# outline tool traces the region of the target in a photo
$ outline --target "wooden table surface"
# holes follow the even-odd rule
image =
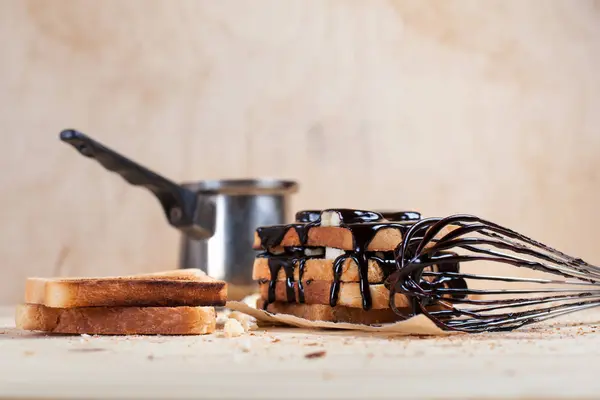
[[[310,331],[288,328],[259,329],[236,338],[225,338],[221,332],[205,336],[181,337],[116,337],[50,336],[14,330],[13,308],[0,308],[0,397],[39,398],[251,398],[264,399],[327,398],[362,399],[391,398],[598,398],[600,391],[600,311],[581,313],[548,324],[503,334],[460,335],[449,337],[392,337],[350,332]]]

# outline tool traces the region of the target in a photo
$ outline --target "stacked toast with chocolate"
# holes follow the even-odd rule
[[[394,252],[411,226],[421,218],[418,212],[400,212],[384,213],[347,209],[331,209],[322,211],[301,211],[296,214],[296,221],[292,224],[261,227],[255,232],[254,249],[263,251],[254,259],[253,278],[259,282],[260,297],[257,306],[273,313],[289,314],[311,320],[373,324],[398,321],[402,316],[392,310],[390,303],[390,291],[384,284],[388,276],[398,269]],[[397,293],[394,298],[396,307],[408,314],[409,300]],[[458,265],[444,265],[445,269],[458,271]]]
[[[121,335],[141,334],[182,335],[207,334],[213,332],[216,327],[216,312],[214,306],[225,306],[227,295],[227,286],[225,282],[211,278],[199,269],[183,269],[150,274],[127,276],[88,278],[28,278],[25,287],[25,303],[17,306],[16,321],[17,327],[26,330],[71,334],[98,334]]]

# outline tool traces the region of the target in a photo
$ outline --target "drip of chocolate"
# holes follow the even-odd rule
[[[305,303],[304,289],[303,282],[303,276],[306,262],[307,258],[305,257],[306,258],[302,258],[298,261],[299,265],[298,267],[299,269],[298,290],[298,302],[301,303]],[[271,279],[272,277],[274,275],[271,275]]]
[[[268,260],[268,264],[271,277],[275,277],[275,279],[271,279],[269,283],[268,294],[268,302],[271,303],[275,301],[275,292],[278,273],[281,268],[284,269],[286,276],[286,286],[287,302],[295,302],[296,298],[294,288],[294,278],[293,273],[295,260],[291,258],[270,257]]]
[[[310,229],[313,225],[310,223],[308,224],[294,224],[292,225],[298,235],[301,246],[305,246],[307,242],[308,238],[308,233]]]
[[[292,225],[284,225],[282,226],[276,225],[272,226],[258,227],[257,233],[261,241],[262,247],[266,249],[274,247],[279,245],[282,241],[285,235],[289,229]]]
[[[285,283],[286,285],[286,296],[288,302],[296,302],[296,297],[294,283],[294,268],[296,263],[298,263],[299,272],[298,291],[298,303],[304,303],[304,289],[302,281],[306,260],[320,256],[306,256],[303,248],[285,248],[285,252],[281,254],[271,254],[267,252],[258,254],[256,258],[267,258],[268,265],[271,278],[269,281],[268,293],[268,297],[263,307],[266,309],[266,306],[276,300],[276,287],[277,279],[280,269],[284,270],[286,277]]]
[[[352,232],[353,240],[353,257],[358,265],[359,277],[359,283],[363,304],[363,310],[369,310],[372,305],[371,293],[369,289],[368,274],[368,260],[366,256],[366,251],[369,245],[379,230],[387,228],[399,228],[404,236],[409,227],[409,225],[393,223],[359,223],[355,224],[343,224],[347,228]]]
[[[341,282],[341,274],[342,276],[344,262],[350,257],[348,254],[344,254],[337,257],[334,262],[333,266],[333,270],[334,278],[331,286],[330,295],[330,306],[334,308],[337,304]]]
[[[261,241],[262,247],[267,249],[279,246],[290,229],[295,229],[300,241],[300,246],[305,246],[308,239],[308,233],[311,227],[318,225],[315,221],[308,223],[297,223],[285,225],[280,225],[261,227],[257,228],[257,233]]]

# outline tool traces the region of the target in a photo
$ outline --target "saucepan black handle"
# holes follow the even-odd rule
[[[82,155],[96,160],[106,169],[116,173],[135,186],[141,186],[149,190],[158,198],[171,225],[181,230],[187,235],[195,239],[206,239],[212,236],[212,228],[200,226],[196,221],[198,201],[195,193],[148,169],[108,148],[84,134],[75,130],[65,130],[60,133],[60,139],[76,148]]]

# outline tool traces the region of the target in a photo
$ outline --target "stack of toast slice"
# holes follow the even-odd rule
[[[296,220],[294,224],[262,227],[255,232],[254,249],[263,251],[254,260],[253,279],[258,281],[260,296],[256,306],[273,313],[289,314],[311,320],[373,324],[393,322],[403,318],[390,308],[389,289],[383,284],[388,276],[398,268],[393,253],[410,227],[421,218],[418,212],[401,212],[381,213],[369,211],[346,209],[331,209],[322,211],[301,211],[296,214]],[[408,315],[409,300],[401,294],[395,294],[395,304],[400,310],[405,309]],[[458,271],[458,265],[445,265],[446,269]]]
[[[179,335],[208,334],[216,329],[216,317],[215,306],[224,306],[227,299],[227,286],[225,282],[211,278],[199,269],[182,269],[140,275],[113,277],[81,278],[27,278],[25,290],[25,303],[17,307],[16,324],[19,329],[69,334],[94,334],[117,335],[146,334]]]

